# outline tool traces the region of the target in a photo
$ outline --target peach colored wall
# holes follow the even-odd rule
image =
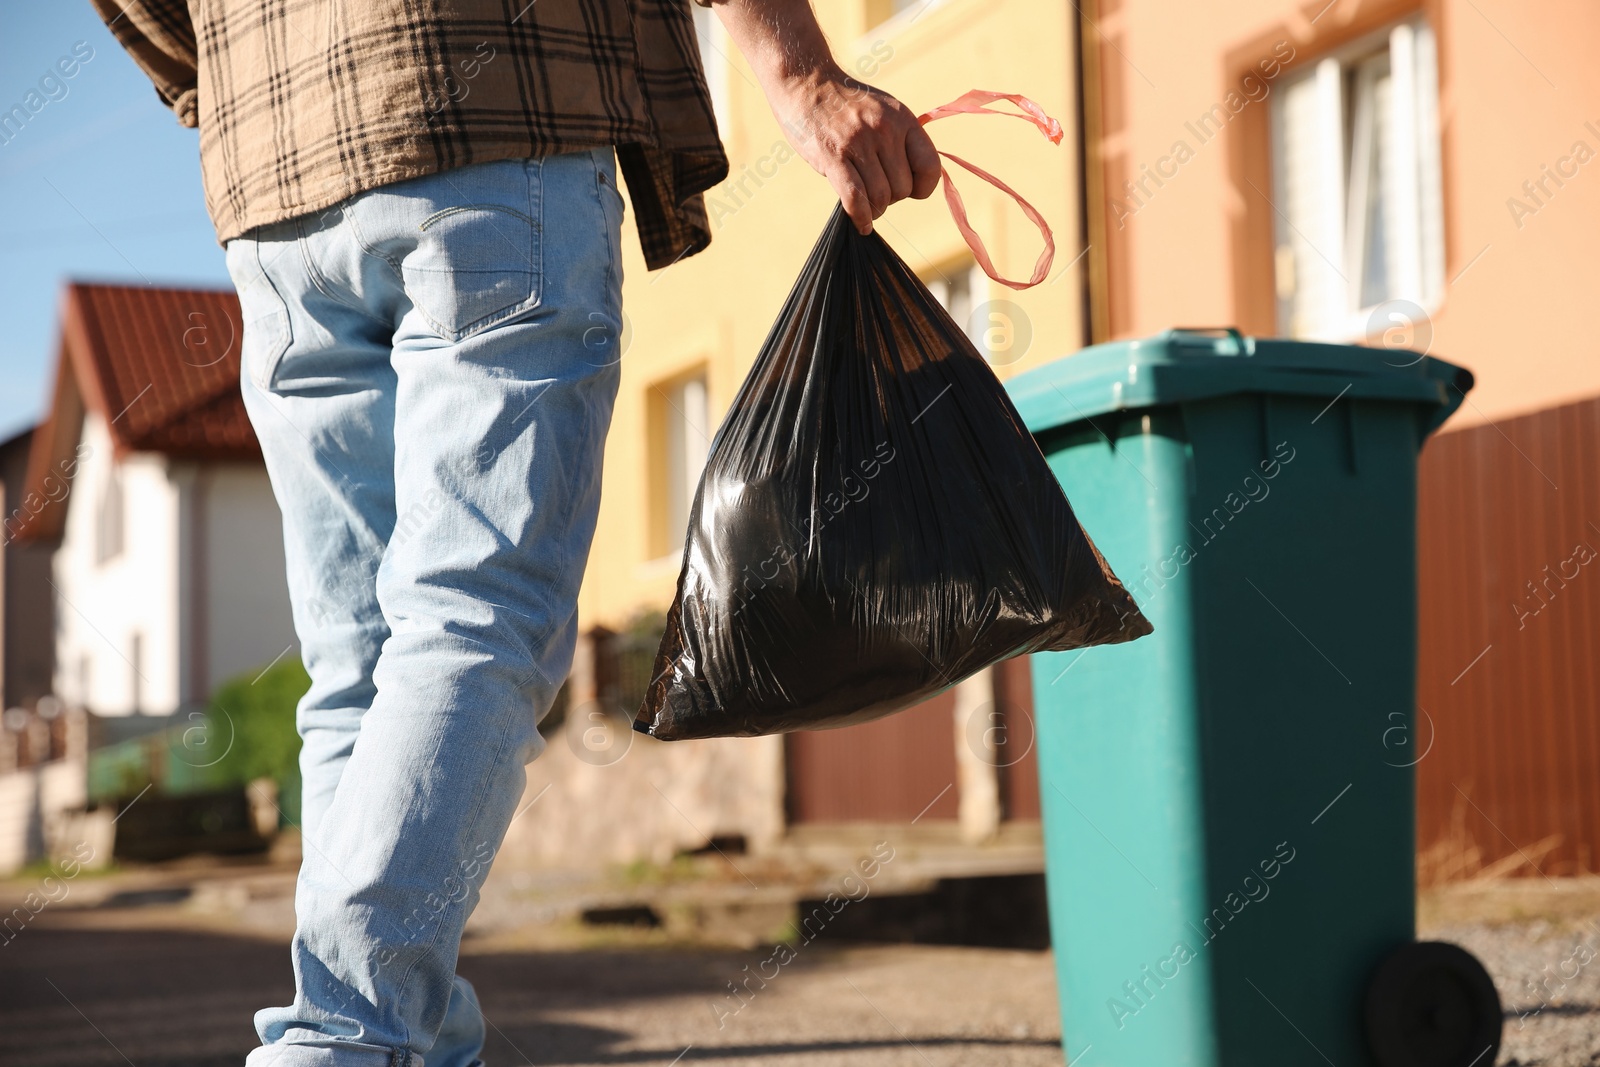
[[[1161,0],[1103,0],[1099,16],[1108,197],[1129,173],[1167,153],[1188,122],[1224,97],[1246,67],[1287,40],[1297,70],[1343,42],[1421,10],[1438,37],[1445,230],[1445,293],[1433,316],[1432,353],[1472,368],[1479,383],[1453,425],[1496,419],[1600,392],[1600,361],[1592,341],[1600,265],[1593,243],[1600,232],[1600,158],[1583,167],[1534,214],[1515,220],[1506,202],[1581,141],[1600,154],[1600,65],[1593,60],[1593,43],[1600,38],[1600,7],[1580,0],[1527,4],[1504,0],[1442,0],[1421,4],[1378,0],[1317,0],[1212,0],[1200,5]],[[1265,146],[1269,100],[1250,104],[1220,135],[1204,146],[1119,229],[1113,211],[1107,217],[1114,336],[1136,336],[1172,325],[1236,323],[1255,332],[1273,332],[1270,181]]]

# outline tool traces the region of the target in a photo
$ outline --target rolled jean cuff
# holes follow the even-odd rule
[[[371,1045],[342,1043],[311,1045],[295,1043],[276,1044],[258,1047],[249,1054],[246,1060],[246,1067],[424,1067],[424,1057],[403,1049],[388,1049]]]

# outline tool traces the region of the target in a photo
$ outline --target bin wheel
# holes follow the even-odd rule
[[[1441,942],[1408,943],[1390,954],[1379,966],[1367,989],[1364,1014],[1368,1041],[1380,1067],[1493,1067],[1501,1043],[1503,1017],[1499,997],[1489,974],[1475,957],[1457,945]]]

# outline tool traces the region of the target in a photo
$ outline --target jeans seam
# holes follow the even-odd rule
[[[399,263],[392,257],[373,248],[365,238],[360,229],[356,213],[352,210],[346,210],[343,214],[343,219],[349,226],[357,246],[363,254],[371,256],[388,264],[398,280],[403,281]],[[351,199],[352,206],[356,198]]]
[[[598,160],[594,160],[595,186],[597,203],[601,210],[602,219],[606,228],[605,237],[607,253],[608,280],[615,281],[620,292],[620,272],[617,256],[618,233],[614,233],[609,220],[609,213],[605,200],[605,173]],[[620,197],[620,192],[613,190],[614,194]],[[596,151],[611,151],[611,149],[597,150]]]
[[[619,325],[623,320],[622,296],[621,231],[624,213],[620,189],[613,188],[610,194],[618,198],[618,226],[612,227],[606,201],[605,172],[598,158],[595,162],[596,192],[604,226],[608,271],[607,280],[608,294],[614,294]],[[583,442],[587,447],[594,434],[594,428],[598,418],[595,411],[593,393],[588,393],[585,399],[585,433]],[[619,355],[612,365],[621,364],[621,330],[618,334]],[[600,478],[592,474],[589,489],[593,491]],[[610,153],[615,160],[614,149],[608,147],[592,151]],[[609,428],[609,416],[606,430],[601,431],[602,439],[607,435]],[[611,394],[614,402],[615,391]]]
[[[496,755],[475,796],[473,809],[468,824],[475,827],[480,823],[488,797],[489,783],[500,764],[506,758],[507,748],[505,741],[515,720],[515,708],[510,708],[495,749]],[[406,1044],[410,1045],[411,1035],[405,1023],[404,1005],[411,978],[419,964],[432,953],[444,929],[444,922],[436,922],[433,936],[402,977],[395,995],[395,1015],[405,1029]],[[437,766],[439,753],[444,747],[445,739],[442,732],[429,763]],[[493,855],[497,856],[503,840],[496,843]]]
[[[283,329],[281,338],[273,341],[271,356],[262,360],[258,352],[259,367],[255,370],[244,368],[252,379],[252,383],[265,394],[274,395],[274,384],[278,370],[287,352],[294,342],[294,327],[292,314],[288,301],[268,272],[262,254],[262,242],[255,237],[251,242],[251,254],[262,282],[272,294],[282,312]]]
[[[528,275],[535,289],[525,298],[454,330],[443,323],[438,322],[426,311],[417,306],[418,313],[437,331],[441,338],[451,345],[458,345],[469,341],[479,334],[502,323],[514,320],[541,306],[543,302],[543,278],[536,272],[529,271]],[[454,278],[476,272],[466,271],[427,271],[421,268],[412,268],[417,273],[435,273]]]
[[[583,443],[582,454],[593,448],[598,424],[602,421],[596,409],[595,398],[592,392],[586,392]],[[588,473],[588,480],[581,495],[575,492],[571,495],[575,501],[580,500],[587,501],[591,495],[598,495],[602,482],[601,464],[596,464]],[[610,417],[609,412],[604,420],[605,426],[597,431],[600,437],[599,446],[603,453],[605,440],[609,433]],[[573,615],[577,615],[576,597],[574,597]],[[598,519],[598,500],[595,505],[596,519]],[[614,405],[615,392],[613,388],[612,395]],[[591,531],[591,550],[593,535]],[[580,586],[582,579],[580,574],[579,580]]]
[[[399,262],[391,256],[378,251],[371,246],[362,233],[354,210],[345,210],[341,204],[343,222],[348,224],[356,246],[363,255],[370,256],[386,264],[392,272],[394,282],[401,292],[405,291],[404,275]],[[365,314],[371,314],[370,309],[359,307],[355,309]],[[358,197],[353,197],[347,202],[353,207]]]
[[[477,210],[484,211],[498,211],[526,221],[531,226],[537,228],[540,224],[528,214],[504,206],[491,203],[475,203],[451,206],[436,212],[425,219],[419,225],[419,230],[425,232],[435,223],[453,215]]]
[[[545,249],[547,242],[544,214],[545,192],[543,159],[535,157],[525,161],[524,167],[528,213],[533,221],[532,233],[537,241],[537,262],[533,264],[537,289],[537,304],[544,305],[548,281],[545,271]],[[536,183],[537,187],[537,203],[535,203]]]
[[[354,303],[334,293],[309,253],[304,224],[304,217],[294,220],[297,246],[303,266],[313,287],[325,297],[351,310],[362,312]]]

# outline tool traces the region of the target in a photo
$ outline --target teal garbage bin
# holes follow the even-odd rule
[[[1319,1067],[1492,1065],[1502,1026],[1493,987],[1479,963],[1453,945],[1414,945],[1414,767],[1429,737],[1416,712],[1415,459],[1424,440],[1460,404],[1473,379],[1466,370],[1416,353],[1244,337],[1234,330],[1172,330],[1150,339],[1095,346],[1012,380],[1007,388],[1085,526],[1154,626],[1153,635],[1129,644],[1034,656],[1032,666],[1050,914],[1068,1063],[1075,1067]]]

